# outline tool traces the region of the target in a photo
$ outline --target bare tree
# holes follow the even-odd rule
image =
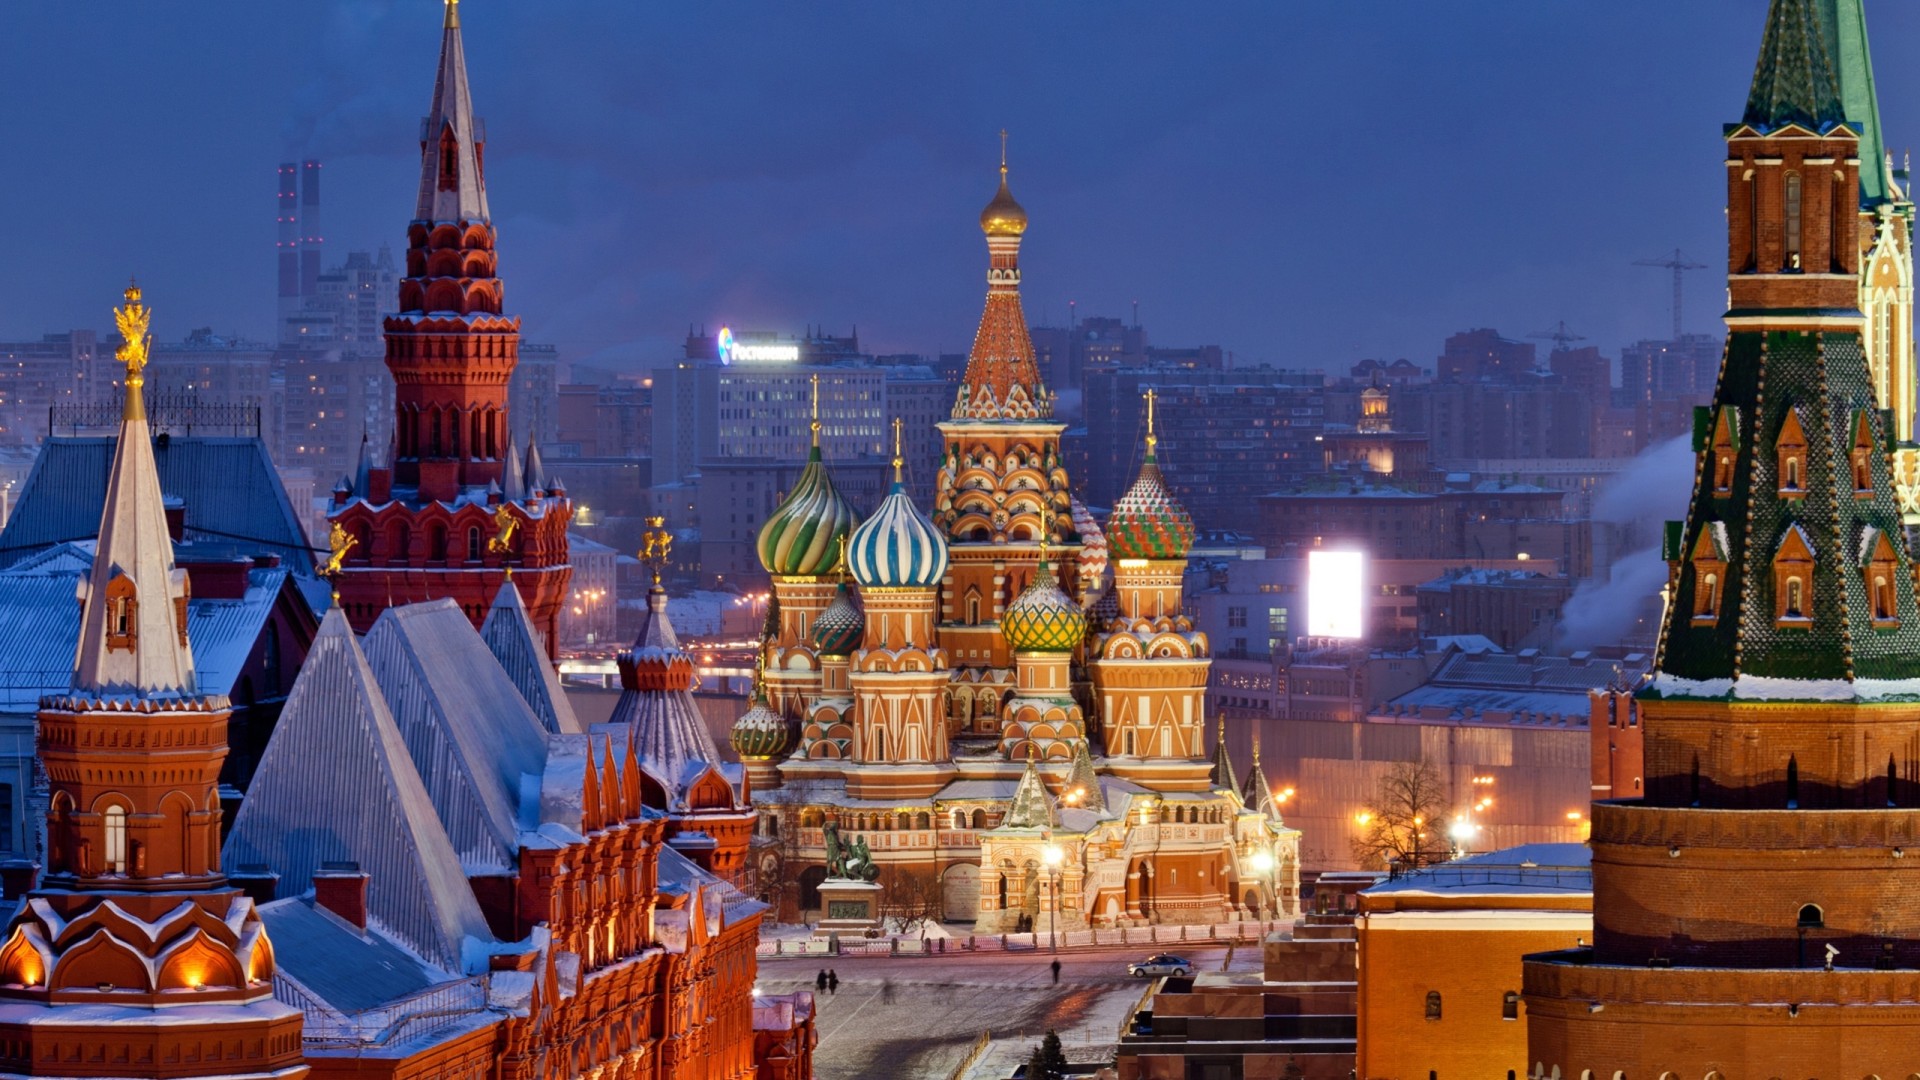
[[[1381,778],[1375,792],[1360,816],[1361,834],[1353,840],[1353,853],[1363,867],[1376,870],[1395,866],[1409,870],[1437,859],[1447,849],[1443,832],[1450,813],[1450,804],[1440,772],[1431,765],[1423,761],[1395,763]]]
[[[881,879],[882,893],[879,904],[881,917],[899,933],[910,933],[916,931],[923,940],[928,926],[941,917],[944,900],[939,879],[930,872],[895,866],[887,868]]]

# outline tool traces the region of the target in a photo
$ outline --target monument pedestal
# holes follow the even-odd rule
[[[881,890],[878,885],[860,880],[828,878],[819,887],[822,915],[814,930],[814,935],[820,937],[838,934],[864,937],[881,935],[884,931],[884,924],[879,908]]]

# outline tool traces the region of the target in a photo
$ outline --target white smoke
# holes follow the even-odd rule
[[[1648,448],[1600,490],[1593,503],[1594,530],[1610,529],[1628,551],[1581,585],[1565,605],[1554,636],[1557,650],[1564,652],[1629,641],[1647,642],[1656,628],[1648,623],[1658,615],[1658,596],[1667,579],[1667,567],[1661,556],[1660,543],[1665,521],[1684,518],[1690,497],[1696,460],[1689,436],[1680,436]]]

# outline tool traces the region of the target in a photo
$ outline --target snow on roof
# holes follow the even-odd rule
[[[1590,895],[1592,891],[1591,850],[1582,843],[1541,843],[1484,853],[1433,865],[1399,875],[1365,890],[1367,895],[1504,896],[1527,895]]]
[[[356,862],[367,873],[369,914],[409,949],[437,967],[459,972],[486,962],[473,954],[472,943],[493,940],[460,860],[371,669],[342,614],[337,609],[327,615],[279,719],[223,850],[226,866],[263,865],[277,873],[286,887],[303,891],[327,862]]]
[[[1717,700],[1768,701],[1897,701],[1920,700],[1920,679],[1801,679],[1773,676],[1740,675],[1736,678],[1690,679],[1658,672],[1650,682],[1650,689],[1661,697]]]
[[[491,652],[549,733],[578,733],[582,727],[562,689],[555,668],[548,660],[543,641],[531,622],[518,589],[510,579],[503,584],[481,629],[481,635]]]
[[[1363,915],[1367,932],[1421,930],[1434,931],[1486,931],[1490,930],[1591,932],[1594,918],[1590,912],[1578,911],[1487,909],[1483,910],[1383,912]]]
[[[387,609],[364,639],[365,654],[450,839],[471,874],[506,870],[517,865],[521,779],[542,774],[547,754],[547,732],[460,608],[450,598]]]

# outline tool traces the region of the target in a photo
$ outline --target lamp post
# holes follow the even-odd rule
[[[1253,852],[1248,861],[1255,873],[1265,878],[1267,887],[1267,908],[1270,912],[1277,907],[1277,889],[1273,876],[1276,865],[1275,857],[1269,849],[1263,848]]]
[[[1057,930],[1057,919],[1060,906],[1059,889],[1061,869],[1065,854],[1062,848],[1056,844],[1049,844],[1043,849],[1042,856],[1048,871],[1052,904],[1049,908],[1049,934],[1051,951],[1057,954],[1058,949]]]

